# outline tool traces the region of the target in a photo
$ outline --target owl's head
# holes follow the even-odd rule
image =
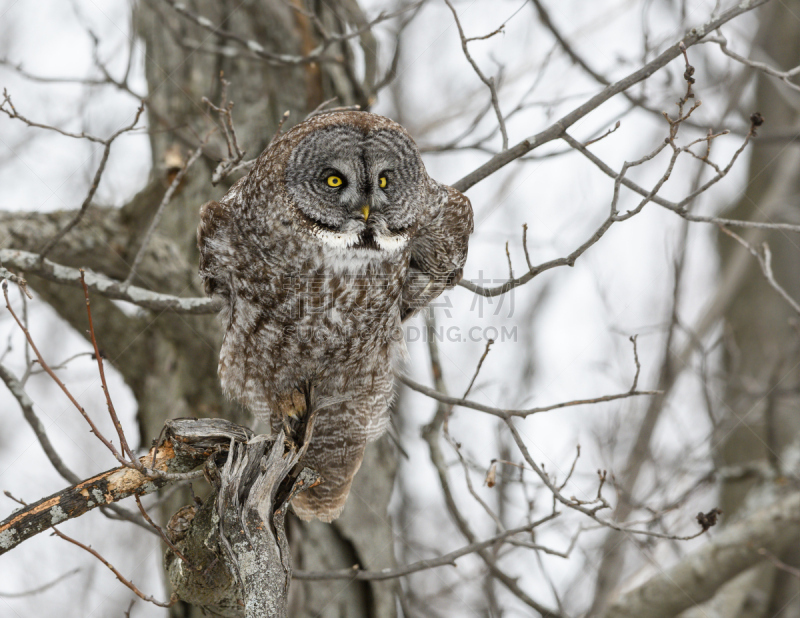
[[[304,224],[303,228],[326,245],[346,249],[394,252],[406,246],[420,216],[430,200],[431,184],[415,143],[400,125],[384,117],[365,112],[334,112],[313,117],[293,128],[285,137],[291,139],[293,133],[299,139],[289,155],[284,172],[285,185],[289,198]]]

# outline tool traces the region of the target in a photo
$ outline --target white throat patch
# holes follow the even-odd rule
[[[314,235],[322,241],[323,255],[326,266],[336,272],[356,273],[363,272],[368,266],[377,262],[393,261],[401,256],[397,255],[408,245],[409,239],[405,234],[385,235],[375,234],[374,238],[377,248],[359,246],[361,239],[360,233],[356,231],[336,232],[320,228],[314,229]]]

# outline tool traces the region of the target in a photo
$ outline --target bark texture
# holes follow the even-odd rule
[[[721,587],[747,569],[762,562],[764,558],[759,549],[775,552],[780,552],[788,546],[796,545],[800,537],[800,494],[792,492],[771,506],[729,526],[711,541],[672,568],[662,572],[643,585],[623,595],[608,607],[603,618],[670,618],[688,608],[692,608],[712,598]]]
[[[213,479],[216,491],[199,507],[185,507],[171,519],[169,528],[171,539],[181,555],[171,548],[165,555],[165,565],[173,588],[179,597],[215,615],[247,618],[286,617],[293,566],[284,523],[290,500],[299,492],[314,486],[319,480],[319,475],[307,469],[295,469],[302,454],[281,432],[275,439],[234,443],[219,474],[207,466],[206,471]]]
[[[769,286],[755,261],[746,251],[723,236],[721,240],[722,276],[721,284],[730,300],[725,315],[728,380],[715,438],[718,465],[740,465],[765,461],[776,473],[773,481],[755,478],[725,482],[721,488],[720,507],[730,517],[749,510],[774,483],[782,483],[783,475],[792,473],[790,461],[800,439],[799,347],[796,326],[799,315]],[[743,219],[796,221],[800,183],[800,147],[796,143],[756,142],[753,148],[746,189],[731,215]],[[747,582],[746,594],[738,594],[739,606],[727,609],[732,617],[767,616],[776,618],[800,615],[800,583],[794,575],[765,564]],[[800,23],[797,19],[800,2],[790,1],[771,4],[760,12],[761,19],[753,47],[752,57],[778,66],[795,67],[800,50]],[[775,278],[795,299],[800,297],[800,251],[796,235],[751,230],[746,239],[755,247],[766,241],[770,247]],[[755,110],[741,110],[743,114],[759,111],[770,127],[798,127],[797,95],[769,76],[757,74]],[[794,542],[776,548],[777,555],[787,564],[800,567],[798,544]]]

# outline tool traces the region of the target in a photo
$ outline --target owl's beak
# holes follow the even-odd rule
[[[361,209],[364,219],[367,222],[370,210],[370,209],[369,205],[363,205]]]

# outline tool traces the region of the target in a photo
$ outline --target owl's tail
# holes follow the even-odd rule
[[[387,375],[374,380],[379,388],[358,397],[344,396],[314,397],[313,388],[308,397],[308,406],[316,408],[308,448],[301,462],[321,475],[322,479],[320,484],[297,495],[292,501],[293,509],[299,518],[306,521],[316,518],[329,523],[341,515],[355,476],[363,460],[367,443],[380,437],[385,431],[389,423],[388,407],[392,392],[392,374],[387,371]]]
[[[343,510],[355,475],[360,468],[364,455],[366,439],[358,439],[346,434],[347,425],[337,428],[329,427],[323,428],[329,430],[340,429],[331,433],[320,431],[321,427],[317,427],[303,461],[308,466],[320,473],[323,478],[320,484],[297,495],[292,502],[292,506],[297,516],[306,522],[316,518],[328,523],[339,517]]]

